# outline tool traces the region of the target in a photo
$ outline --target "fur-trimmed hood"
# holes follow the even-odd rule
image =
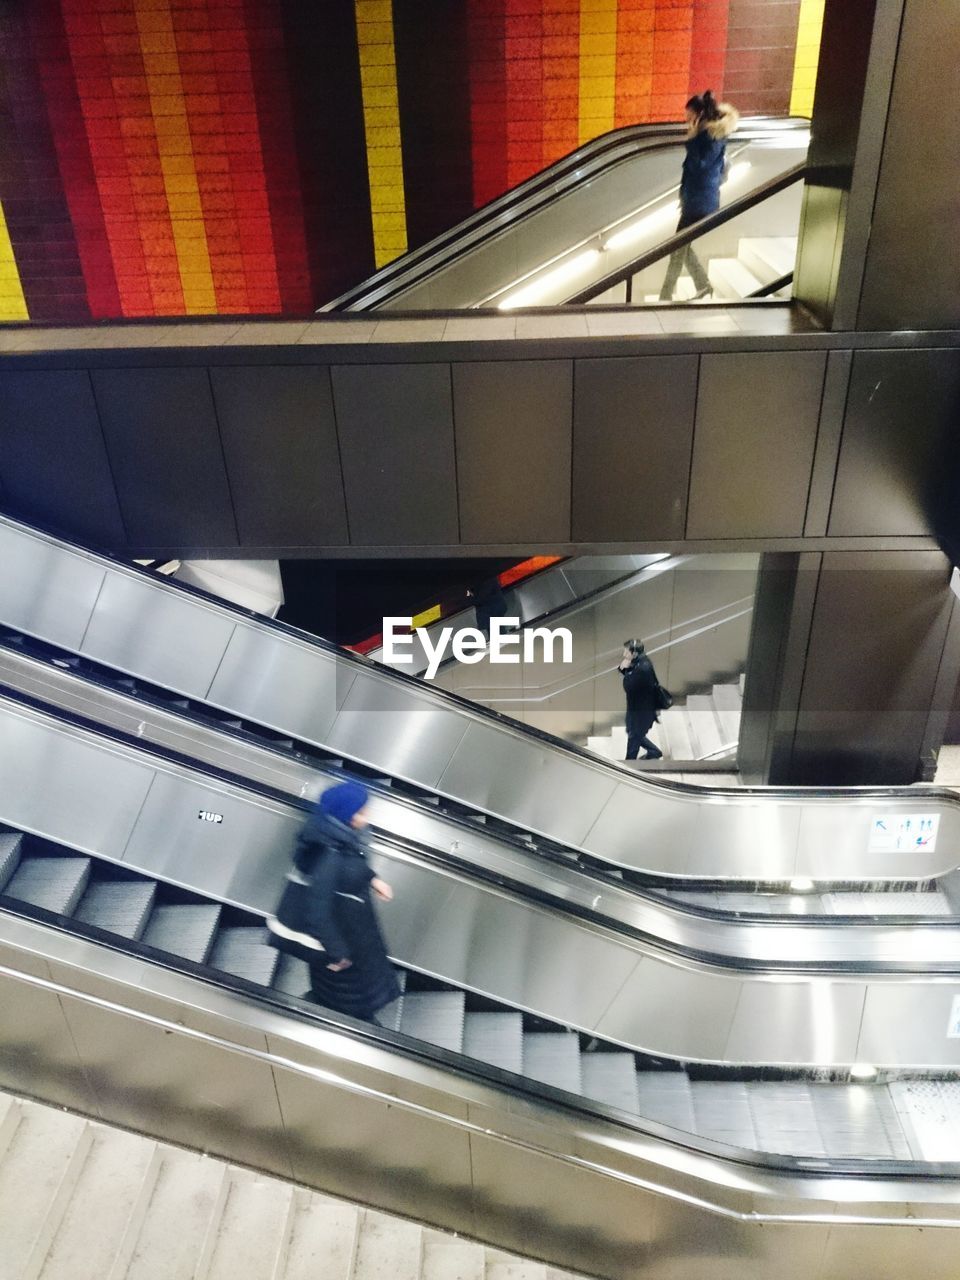
[[[717,141],[723,141],[733,133],[739,124],[740,114],[731,104],[720,102],[717,107],[720,113],[718,118],[704,123],[703,130],[708,133],[710,137]]]

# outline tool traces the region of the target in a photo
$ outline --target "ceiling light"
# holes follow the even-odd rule
[[[596,263],[600,256],[600,249],[591,248],[563,262],[553,269],[539,276],[532,282],[519,289],[500,302],[499,309],[505,310],[523,306],[535,305],[557,286],[583,273]]]

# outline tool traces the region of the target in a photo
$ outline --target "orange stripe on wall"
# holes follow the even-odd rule
[[[168,207],[185,309],[189,315],[216,312],[216,301],[199,188],[177,50],[170,0],[133,0],[148,94],[156,136],[164,191]]]
[[[647,0],[619,0],[617,20],[617,54],[615,104],[615,125],[619,127],[648,120],[653,82],[655,9]]]

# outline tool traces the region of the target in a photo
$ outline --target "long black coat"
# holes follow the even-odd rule
[[[634,658],[629,668],[621,672],[627,705],[626,720],[626,728],[629,735],[645,735],[654,723],[657,715],[657,693],[658,681],[652,663],[645,655],[639,655]]]
[[[371,897],[370,883],[375,874],[366,859],[361,833],[326,814],[314,814],[300,836],[292,867],[275,916],[268,921],[271,943],[279,949],[309,962],[312,982],[310,999],[327,1007],[361,1018],[368,1018],[400,995],[395,974],[389,961]],[[349,958],[351,966],[339,972],[331,972],[326,965]]]

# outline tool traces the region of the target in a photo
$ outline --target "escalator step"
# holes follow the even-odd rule
[[[288,954],[278,953],[280,957],[272,984],[275,989],[285,994],[299,998],[303,998],[309,990],[311,983],[309,969],[306,962]]]
[[[633,1113],[638,1109],[636,1066],[633,1054],[627,1053],[592,1052],[581,1055],[582,1091],[584,1096]]]
[[[209,959],[211,967],[263,986],[271,986],[277,966],[280,953],[267,943],[267,931],[264,927],[245,926],[220,929]]]
[[[523,1057],[523,1038],[522,1015],[518,1013],[497,1013],[471,1012],[466,1015],[463,1048],[463,1052],[468,1056],[518,1074],[522,1073]]]
[[[91,859],[82,857],[36,857],[23,859],[6,888],[6,893],[24,902],[64,915],[72,915],[84,893],[90,873]]]
[[[221,909],[219,905],[199,904],[195,905],[165,905],[157,907],[152,914],[142,939],[146,944],[197,963],[203,963],[206,959],[216,933]]]
[[[418,992],[404,994],[399,1031],[405,1034],[454,1052],[460,1052],[463,1044],[465,995],[461,992]]]
[[[140,939],[154,904],[157,885],[151,881],[105,881],[92,884],[85,893],[75,913],[75,919],[129,939]]]
[[[529,1033],[524,1036],[523,1049],[523,1074],[528,1077],[567,1091],[579,1093],[581,1089],[581,1057],[578,1037],[572,1032],[554,1033]]]
[[[407,979],[406,971],[398,970],[396,974],[397,981],[401,991],[401,996],[377,1012],[376,1017],[377,1022],[386,1029],[399,1032],[402,1016],[404,995]]]
[[[21,832],[0,831],[0,892],[6,892],[5,887],[18,867],[24,848],[24,836]]]
[[[739,1081],[701,1081],[691,1081],[691,1094],[696,1132],[705,1137],[750,1149],[757,1147],[756,1132],[748,1100],[746,1083]]]
[[[684,1072],[677,1071],[637,1072],[638,1113],[646,1118],[686,1133],[696,1132],[690,1081]]]

